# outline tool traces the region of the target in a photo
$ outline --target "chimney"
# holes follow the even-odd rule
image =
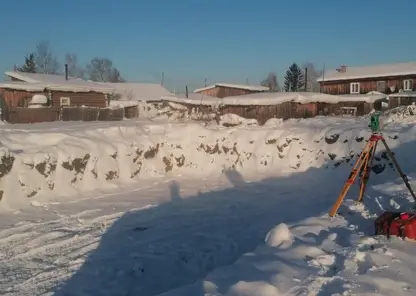
[[[347,71],[347,65],[344,64],[340,66],[339,71],[341,73],[346,73]]]
[[[65,64],[65,79],[68,80],[68,64]]]

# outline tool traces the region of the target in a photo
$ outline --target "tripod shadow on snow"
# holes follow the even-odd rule
[[[233,168],[226,168],[228,169],[224,169],[223,172],[226,178],[234,187],[238,187],[244,185],[245,183],[245,181],[241,174],[236,170]]]
[[[223,272],[243,254],[252,251],[259,245],[264,245],[264,239],[269,230],[279,223],[294,224],[325,214],[334,203],[351,167],[345,164],[336,169],[314,168],[285,177],[266,179],[258,182],[246,183],[238,172],[226,172],[226,177],[235,187],[202,193],[189,197],[180,196],[180,180],[171,183],[170,188],[171,201],[151,208],[126,213],[105,231],[97,248],[89,253],[81,268],[55,292],[55,296],[75,295],[157,295],[182,286],[193,284],[191,296],[203,296],[207,288],[200,280],[207,276],[213,269],[224,266]],[[276,253],[276,264],[274,269],[252,270],[229,276],[234,282],[217,280],[218,290],[223,293],[238,281],[254,282],[268,280],[277,274],[285,274],[285,268],[305,268],[301,261],[287,261],[283,250]],[[340,240],[338,244],[347,244],[349,239],[342,236],[353,235],[342,227],[334,226],[329,232],[337,232]],[[348,223],[363,224],[368,217],[358,215],[344,215]],[[400,164],[402,151],[415,148],[415,143],[409,143],[394,149]],[[370,196],[383,194],[369,187],[380,184],[375,181],[381,175],[372,175],[368,187]],[[371,212],[376,212],[377,202],[373,199],[365,198],[365,204]],[[325,241],[328,235],[321,231],[314,235],[317,246]],[[402,168],[408,174],[415,174],[415,168],[408,164]],[[356,188],[347,197],[355,198]],[[248,258],[245,260],[256,260],[260,258]],[[320,295],[329,295],[323,290]],[[334,288],[328,285],[328,292]]]
[[[180,201],[182,198],[180,194],[180,184],[176,181],[172,181],[169,186],[170,196],[171,201]]]

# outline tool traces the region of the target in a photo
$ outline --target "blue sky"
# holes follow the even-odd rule
[[[14,63],[23,63],[25,55],[33,51],[40,40],[48,40],[55,54],[62,60],[66,52],[76,53],[81,62],[85,63],[97,56],[111,58],[126,80],[159,82],[161,73],[165,72],[165,81],[169,88],[183,88],[187,84],[191,88],[203,86],[205,77],[209,83],[220,82],[245,83],[246,79],[252,84],[257,84],[271,71],[277,72],[281,81],[288,66],[294,62],[301,64],[307,61],[315,63],[320,68],[324,62],[328,70],[344,63],[351,66],[416,60],[416,42],[414,27],[415,0],[351,0],[347,1],[327,0],[312,1],[308,0],[289,1],[277,0],[135,0],[52,0],[28,1],[3,1],[0,22],[3,36],[0,48],[0,71],[12,68]]]

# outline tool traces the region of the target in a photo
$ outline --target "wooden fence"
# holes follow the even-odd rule
[[[215,113],[219,115],[229,114],[231,113],[247,119],[256,119],[261,126],[270,119],[273,118],[281,118],[285,120],[292,118],[309,118],[321,115],[334,115],[336,116],[349,114],[358,116],[362,116],[369,113],[373,108],[377,109],[379,105],[365,102],[341,102],[332,104],[330,103],[319,103],[315,102],[303,104],[288,101],[277,105],[224,105],[217,107],[206,105],[201,105],[185,103],[177,103],[187,107],[188,114],[192,114],[199,113],[203,115]],[[161,106],[167,106],[166,102],[161,104]]]
[[[60,119],[63,121],[118,121],[123,120],[124,116],[124,108],[117,109],[101,108],[94,108],[84,107],[80,108],[74,107],[67,107],[61,109],[61,115]]]
[[[53,107],[31,108],[23,108],[17,107],[8,109],[6,121],[13,124],[20,123],[37,123],[42,122],[65,121],[121,121],[125,116],[125,112],[124,108],[116,109],[103,108],[85,107]]]
[[[395,108],[401,106],[406,106],[411,105],[414,103],[416,103],[416,93],[415,96],[404,96],[406,95],[400,96],[396,96],[390,97],[388,102],[389,108],[390,109]]]
[[[16,123],[32,123],[47,122],[51,122],[59,120],[59,107],[32,108],[14,107],[16,108],[10,108],[5,119],[7,122],[15,124]]]

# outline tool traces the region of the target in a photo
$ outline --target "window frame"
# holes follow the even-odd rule
[[[413,80],[411,79],[407,79],[403,81],[403,91],[412,91],[413,89]]]
[[[350,85],[350,94],[360,94],[360,83],[358,82],[351,82]],[[355,86],[356,86],[357,90],[358,91],[353,91]]]
[[[381,81],[377,81],[376,86],[376,91],[381,92],[385,92],[387,88],[387,82],[384,80],[379,80]],[[384,87],[384,89],[383,90],[379,90],[379,84],[380,84],[383,83]]]

